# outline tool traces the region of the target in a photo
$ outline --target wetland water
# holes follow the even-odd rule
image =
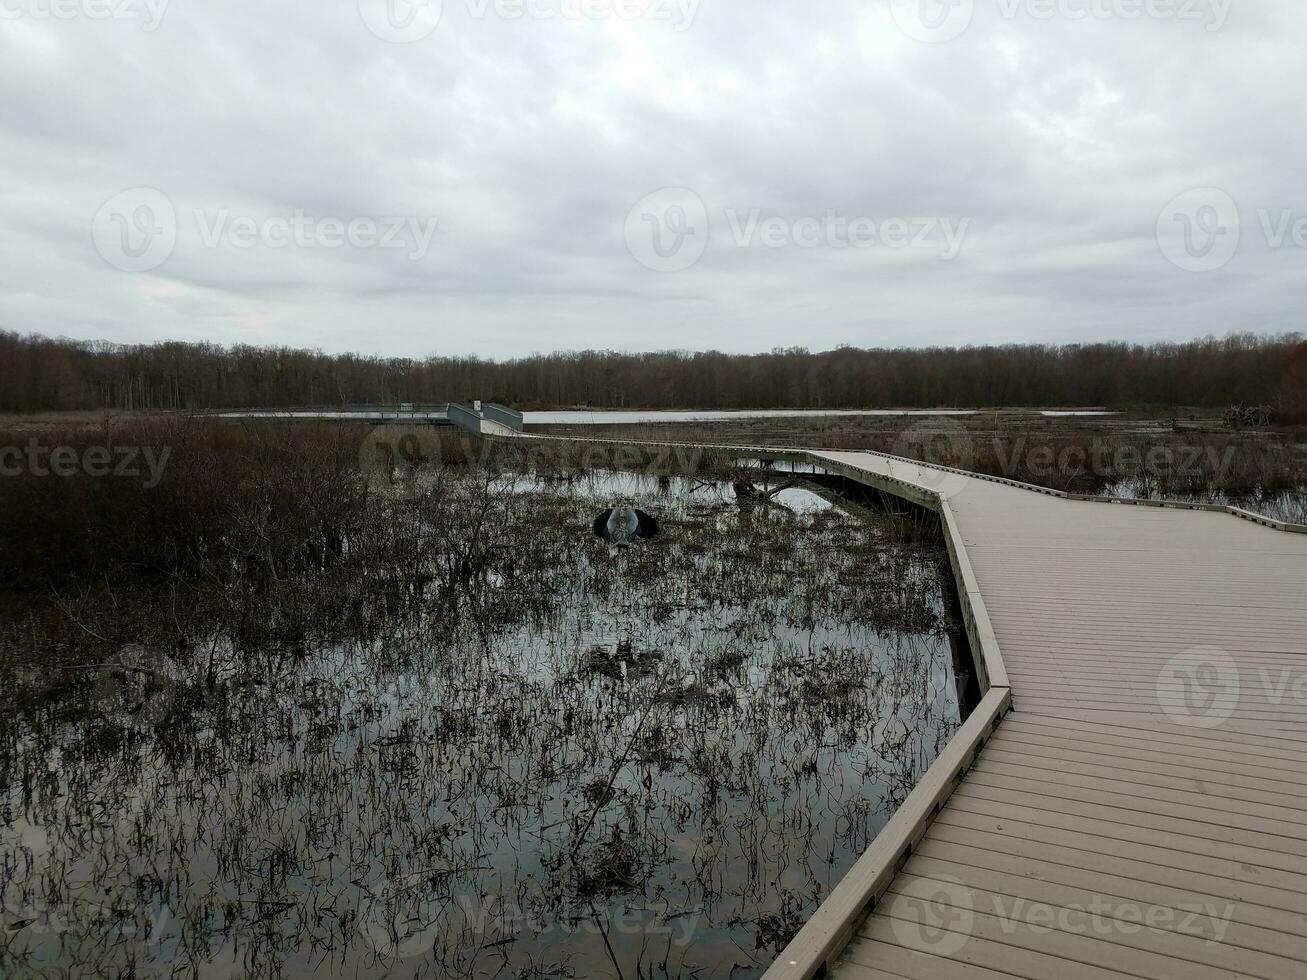
[[[24,692],[0,729],[0,882],[3,886],[2,976],[116,976],[727,977],[757,977],[894,812],[961,721],[953,658],[966,651],[951,610],[948,559],[935,533],[910,517],[870,513],[795,484],[747,503],[725,482],[617,474],[562,478],[471,479],[444,473],[441,487],[395,487],[389,506],[414,493],[477,545],[479,558],[435,559],[368,596],[363,637],[245,648],[220,628],[185,650],[122,645],[57,686],[28,669],[6,679]],[[619,552],[589,533],[594,514],[623,499],[656,513],[663,534]],[[30,632],[22,643],[38,650],[46,638]]]

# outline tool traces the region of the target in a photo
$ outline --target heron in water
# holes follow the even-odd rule
[[[660,531],[660,526],[654,518],[642,510],[625,506],[618,506],[602,512],[593,522],[593,532],[617,547],[625,547],[631,545],[636,539],[656,536]]]

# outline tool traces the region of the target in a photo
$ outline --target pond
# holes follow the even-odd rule
[[[365,628],[348,638],[311,635],[250,649],[244,633],[216,626],[181,650],[156,641],[100,647],[114,612],[80,613],[78,631],[8,637],[14,708],[0,726],[0,883],[3,887],[0,975],[151,975],[200,969],[203,976],[636,977],[757,977],[872,840],[961,722],[955,659],[969,662],[952,603],[947,557],[933,529],[911,516],[874,513],[788,474],[753,474],[750,487],[731,480],[627,474],[466,476],[445,471],[436,482],[393,485],[376,502],[418,545],[439,521],[458,530],[465,552],[428,558],[401,575],[372,570],[332,602],[353,603]],[[656,514],[662,534],[619,551],[590,533],[596,513],[625,500]],[[64,661],[81,634],[96,655],[53,681],[34,653],[58,644]],[[340,546],[344,562],[367,545],[358,537]],[[230,616],[262,615],[249,597]]]

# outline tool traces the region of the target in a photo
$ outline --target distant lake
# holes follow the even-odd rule
[[[634,411],[529,411],[524,413],[525,424],[623,424],[725,421],[772,418],[800,418],[868,416],[964,416],[977,414],[976,410],[778,410],[707,411],[699,410]]]

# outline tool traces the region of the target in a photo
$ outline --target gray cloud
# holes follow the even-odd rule
[[[732,349],[1122,338],[1144,341],[1242,329],[1294,330],[1307,259],[1291,230],[1307,215],[1301,99],[1307,7],[1284,0],[978,0],[966,31],[944,44],[910,38],[902,18],[955,10],[935,0],[832,0],[819,6],[739,0],[648,0],[648,17],[596,16],[614,8],[596,0],[444,0],[436,28],[415,43],[387,43],[366,26],[358,1],[171,0],[153,31],[140,19],[94,19],[88,11],[144,12],[144,0],[0,0],[0,327],[131,343],[172,337],[401,354],[471,352],[499,357],[565,347]],[[430,249],[268,242],[267,225],[299,214],[318,220],[438,219]],[[101,256],[108,235],[142,235],[132,205],[101,211],[127,188],[159,189],[176,211],[176,245],[156,267],[125,273]],[[710,237],[699,261],[672,273],[648,268],[652,238],[628,249],[631,228],[674,248],[680,213],[630,214],[635,204],[665,186],[691,189],[705,205]],[[1236,255],[1215,267],[1204,236],[1230,232],[1203,200],[1162,223],[1170,252],[1158,246],[1159,216],[1180,193],[1211,186],[1233,197],[1242,238]],[[885,243],[882,222],[896,217],[968,222],[960,255]],[[872,221],[875,244],[793,243],[811,220]],[[785,228],[785,246],[735,241],[733,228],[752,212]],[[203,241],[216,220],[254,224],[254,245]],[[1291,231],[1277,247],[1263,231],[1262,210]],[[530,11],[589,11],[592,16],[539,18]],[[385,14],[385,0],[363,0],[370,20]]]

